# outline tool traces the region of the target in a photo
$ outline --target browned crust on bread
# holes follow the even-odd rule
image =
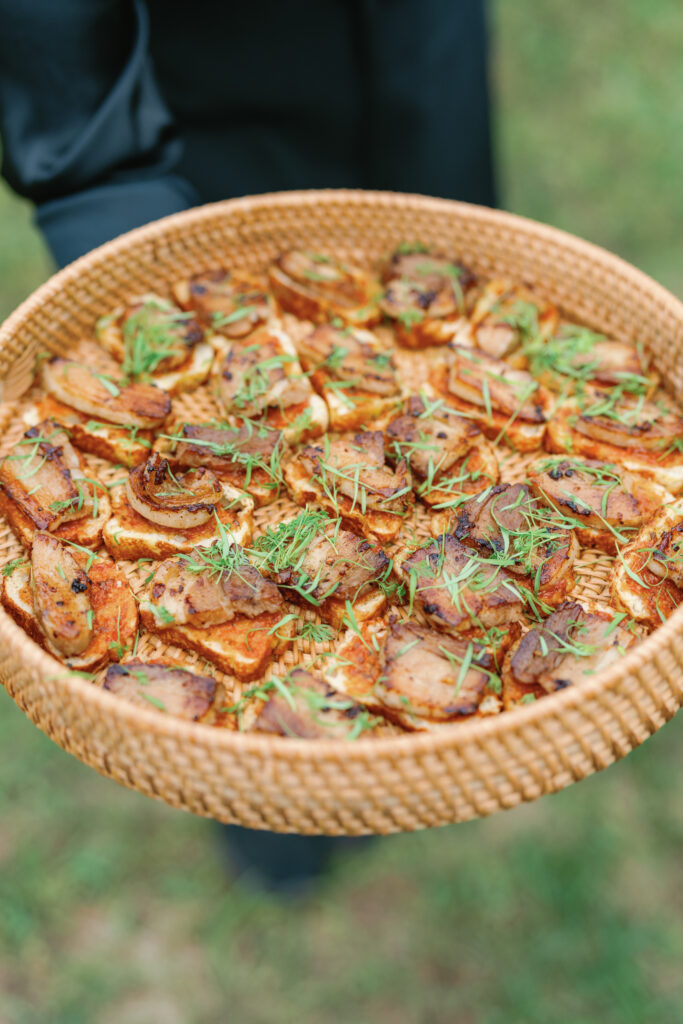
[[[111,516],[111,505],[106,490],[103,485],[97,488],[98,510],[97,516],[89,515],[62,524],[50,532],[56,538],[69,541],[94,550],[98,549],[102,543],[103,528]],[[30,552],[33,542],[33,538],[37,528],[31,519],[0,487],[0,513],[4,516],[13,532],[25,548]],[[92,494],[93,486],[86,482],[82,486]]]

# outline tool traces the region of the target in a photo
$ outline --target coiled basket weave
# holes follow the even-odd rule
[[[60,667],[0,610],[0,676],[9,694],[34,722],[60,746],[105,775],[171,805],[226,822],[283,832],[342,834],[384,833],[447,824],[489,814],[562,788],[624,756],[672,717],[683,701],[683,613],[683,608],[610,670],[542,701],[497,716],[456,724],[437,732],[349,742],[326,740],[302,741],[246,734],[189,723],[131,705]],[[532,282],[572,318],[622,339],[640,339],[653,351],[658,371],[676,396],[683,399],[683,304],[643,274],[609,253],[560,231],[512,215],[465,204],[407,195],[353,191],[310,191],[231,200],[172,216],[106,244],[51,278],[0,327],[0,417],[4,428],[12,422],[14,403],[30,384],[35,352],[46,348],[62,354],[92,331],[95,319],[131,295],[166,289],[176,278],[215,265],[259,271],[288,246],[319,249],[366,265],[386,255],[398,242],[415,239],[460,259],[478,272]]]

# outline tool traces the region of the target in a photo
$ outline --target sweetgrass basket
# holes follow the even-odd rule
[[[129,704],[60,667],[0,610],[0,678],[17,705],[56,743],[104,775],[176,807],[226,822],[283,832],[342,834],[385,833],[441,825],[486,815],[560,789],[621,758],[670,719],[683,701],[683,608],[615,666],[584,683],[530,705],[494,717],[455,724],[437,732],[344,742],[327,740],[299,741],[247,734],[188,723]],[[486,276],[503,275],[530,282],[574,319],[620,338],[641,340],[653,351],[659,372],[675,395],[683,399],[683,304],[647,276],[607,252],[556,229],[512,215],[470,205],[410,195],[339,190],[282,193],[217,203],[167,218],[123,236],[75,262],[38,289],[0,328],[0,428],[4,434],[16,427],[22,395],[30,385],[34,355],[40,348],[65,353],[91,333],[95,319],[130,295],[167,288],[170,282],[196,270],[217,265],[260,271],[282,250],[293,245],[322,250],[367,264],[379,259],[402,240],[418,240],[455,256]],[[605,588],[605,573],[597,563],[583,578],[583,592],[593,597]],[[16,553],[9,530],[0,527],[0,559]]]

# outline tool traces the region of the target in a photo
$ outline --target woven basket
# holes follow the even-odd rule
[[[301,742],[194,725],[130,705],[56,665],[4,612],[0,612],[0,676],[10,696],[54,742],[103,774],[172,805],[226,822],[283,832],[342,834],[384,833],[447,824],[489,814],[560,789],[621,758],[673,716],[683,700],[683,608],[609,671],[549,698],[490,719],[473,720],[431,733],[344,742],[324,740]],[[18,400],[31,381],[33,355],[40,348],[64,352],[92,333],[94,319],[130,295],[161,289],[184,274],[216,264],[259,271],[287,246],[317,248],[364,263],[378,259],[403,240],[418,240],[452,254],[485,275],[503,274],[531,282],[573,318],[623,339],[640,339],[655,353],[657,367],[674,394],[683,399],[683,305],[649,278],[609,253],[555,229],[511,215],[464,204],[405,195],[347,191],[283,193],[220,203],[167,218],[109,243],[51,278],[0,327],[0,426],[5,433],[17,421]],[[17,551],[7,530],[0,539],[2,561]]]

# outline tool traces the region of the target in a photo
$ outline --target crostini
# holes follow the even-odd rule
[[[222,268],[214,268],[191,276],[174,284],[173,295],[181,309],[194,314],[205,329],[230,338],[244,338],[258,328],[274,324],[277,316],[277,309],[274,301],[258,279],[242,273],[237,274]]]
[[[658,510],[629,543],[619,553],[612,570],[611,593],[613,603],[638,622],[650,628],[655,628],[668,619],[683,602],[683,499],[679,499]]]
[[[371,326],[379,321],[381,315],[377,304],[381,293],[380,281],[370,273],[323,253],[292,249],[280,255],[269,267],[269,279],[271,291],[282,309],[304,320],[321,323],[336,317],[353,326]]]

